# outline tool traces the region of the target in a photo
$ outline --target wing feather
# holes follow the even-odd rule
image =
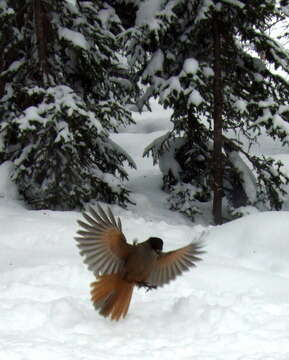
[[[108,274],[118,271],[123,265],[126,258],[132,250],[132,246],[127,243],[124,235],[121,230],[121,222],[119,218],[115,218],[109,206],[106,211],[98,204],[96,209],[89,207],[89,213],[85,212],[83,214],[84,221],[80,220],[77,221],[81,228],[77,232],[75,239],[80,250],[80,254],[84,257],[84,263],[87,264],[89,269],[93,271],[95,275],[99,275],[99,273]]]
[[[198,256],[204,253],[201,243],[192,243],[178,250],[163,253],[160,255],[149,277],[148,281],[151,285],[160,286],[168,283],[184,272],[195,266],[197,262],[202,259]]]
[[[108,215],[111,222],[114,226],[116,228],[118,228],[118,226],[115,218],[110,208],[108,206]]]
[[[120,219],[118,216],[117,223],[118,226],[117,226],[120,231],[122,231],[122,224]]]

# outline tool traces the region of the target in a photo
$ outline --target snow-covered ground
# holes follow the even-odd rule
[[[179,214],[167,210],[165,202],[166,196],[160,191],[161,175],[157,167],[153,167],[150,159],[142,159],[142,151],[147,144],[168,129],[168,113],[161,111],[156,107],[153,114],[145,114],[138,124],[112,137],[132,155],[138,166],[138,171],[130,170],[129,186],[133,193],[132,198],[138,205],[127,210],[114,206],[113,211],[121,217],[125,234],[130,241],[136,238],[143,240],[152,235],[164,238],[166,251],[181,246],[200,236],[203,230],[207,230],[205,260],[197,267],[163,288],[146,293],[143,289],[135,291],[127,318],[118,322],[112,322],[98,315],[89,301],[89,283],[94,279],[84,265],[73,240],[77,227],[76,220],[81,214],[74,212],[28,211],[17,199],[16,193],[6,177],[10,164],[0,166],[0,360],[107,360],[116,359],[151,360],[156,359],[193,360],[289,360],[289,212],[277,212],[258,213],[220,226],[208,226],[193,224]],[[283,159],[289,163],[285,149],[278,150],[275,143],[266,144],[266,150]]]

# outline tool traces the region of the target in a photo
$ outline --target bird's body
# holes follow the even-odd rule
[[[144,242],[133,246],[134,250],[127,258],[124,265],[124,278],[129,282],[144,283],[148,278],[151,271],[152,267],[154,267],[157,261],[158,255],[155,251],[152,251],[151,247],[148,242]]]
[[[83,216],[87,222],[77,221],[84,230],[79,230],[76,238],[81,255],[85,258],[84,262],[88,264],[88,268],[93,271],[98,280],[91,284],[91,298],[95,308],[104,316],[109,316],[115,320],[125,316],[127,313],[134,287],[136,286],[140,287],[155,288],[169,282],[200,260],[199,256],[202,252],[200,249],[200,244],[192,243],[184,247],[174,251],[162,253],[163,242],[161,239],[152,237],[141,243],[131,245],[126,242],[126,238],[122,232],[122,227],[120,219],[116,219],[108,207],[107,214],[99,205],[97,210],[90,208],[90,214],[84,213]]]

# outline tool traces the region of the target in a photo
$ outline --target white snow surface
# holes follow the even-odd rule
[[[188,103],[190,103],[196,106],[199,106],[204,100],[201,95],[197,89],[194,89],[191,93],[188,100]]]
[[[139,4],[138,11],[137,11],[135,23],[139,26],[144,25],[148,25],[151,29],[158,28],[158,23],[155,18],[156,13],[160,11],[162,6],[163,0],[145,0]]]
[[[193,58],[189,58],[184,61],[183,69],[184,73],[189,74],[196,74],[199,67],[199,64],[197,60]]]
[[[120,360],[151,360],[156,359],[191,360],[289,360],[289,216],[288,211],[256,213],[220,226],[207,226],[191,223],[182,215],[168,210],[166,206],[166,196],[161,190],[161,173],[149,158],[142,158],[143,149],[158,136],[164,134],[168,129],[158,129],[157,119],[164,114],[158,109],[155,113],[156,131],[144,132],[145,127],[136,124],[134,130],[113,135],[112,139],[130,153],[137,165],[139,170],[129,170],[130,178],[128,185],[133,192],[132,199],[138,204],[125,210],[113,205],[113,212],[122,219],[124,233],[131,243],[135,237],[142,241],[151,236],[162,237],[166,251],[177,248],[199,238],[205,229],[205,248],[207,252],[198,266],[164,287],[148,292],[142,289],[135,291],[128,315],[124,320],[113,322],[102,317],[94,310],[89,298],[89,283],[95,279],[83,264],[73,237],[77,229],[76,219],[81,217],[80,212],[34,211],[26,209],[20,201],[15,199],[15,190],[9,179],[10,164],[0,166],[0,246],[0,360]],[[282,149],[280,156],[289,164],[288,157]],[[151,124],[151,114],[144,113],[142,122],[148,117]],[[267,149],[271,149],[277,144],[269,145],[266,141]],[[275,147],[274,156],[279,157]]]
[[[153,76],[156,72],[164,70],[163,69],[164,56],[161,49],[158,49],[153,55],[151,60],[144,71],[143,76],[145,77],[149,76]]]
[[[83,35],[79,32],[74,31],[64,27],[63,28],[59,28],[58,34],[60,38],[63,38],[68,41],[72,43],[73,43],[74,46],[79,47],[85,50],[88,50],[89,48],[89,44]]]

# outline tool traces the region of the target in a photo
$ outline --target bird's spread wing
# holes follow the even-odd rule
[[[190,267],[196,266],[196,262],[200,261],[202,259],[198,256],[205,252],[201,250],[202,246],[200,243],[192,243],[187,246],[173,251],[162,253],[159,257],[148,279],[148,283],[154,286],[161,286],[168,283],[173,280],[179,275],[180,275],[185,271],[189,270]]]
[[[89,270],[93,271],[98,276],[100,271],[103,274],[109,274],[118,272],[122,267],[124,263],[124,259],[128,256],[132,249],[132,245],[128,244],[124,235],[122,232],[122,227],[120,219],[116,219],[108,207],[106,213],[102,207],[98,205],[97,209],[89,208],[89,213],[83,213],[83,216],[86,221],[77,220],[82,229],[77,232],[79,236],[75,237],[76,240],[80,249],[80,254],[84,257],[84,261],[88,266]]]

